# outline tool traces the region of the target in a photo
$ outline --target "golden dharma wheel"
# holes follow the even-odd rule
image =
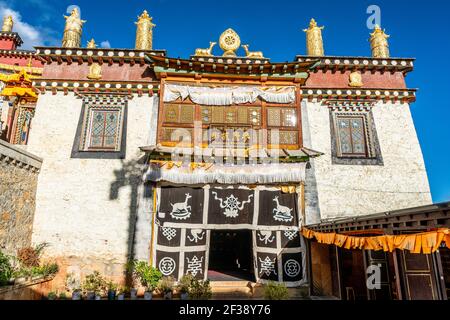
[[[220,41],[220,46],[224,52],[224,56],[236,56],[236,51],[240,48],[241,44],[241,41],[239,36],[234,30],[230,28],[223,33],[222,34],[219,41]]]

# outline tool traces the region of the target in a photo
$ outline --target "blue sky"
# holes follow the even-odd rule
[[[392,56],[417,58],[414,72],[408,75],[407,82],[409,87],[420,89],[417,102],[412,105],[412,112],[424,155],[435,202],[450,201],[450,136],[449,132],[450,103],[446,95],[450,88],[449,74],[450,68],[450,2],[445,0],[414,1],[410,0],[369,1],[361,0],[327,0],[305,1],[279,0],[275,1],[261,0],[229,0],[220,2],[212,0],[140,0],[117,1],[113,0],[19,0],[0,1],[0,14],[13,13],[17,19],[16,30],[20,32],[29,47],[36,45],[59,45],[64,25],[63,15],[71,4],[81,7],[82,18],[88,21],[84,27],[83,45],[91,38],[95,38],[97,43],[118,48],[130,48],[134,45],[136,17],[145,9],[149,11],[157,25],[154,36],[154,49],[167,49],[170,56],[189,57],[197,47],[208,47],[209,41],[216,41],[222,32],[229,27],[234,28],[240,35],[244,43],[249,43],[252,51],[262,51],[274,61],[292,60],[296,54],[305,54],[305,37],[302,30],[313,16],[321,25],[325,25],[324,36],[326,55],[369,56],[370,52],[366,22],[369,16],[366,12],[369,5],[378,5],[381,9],[381,24],[391,36],[390,42]]]

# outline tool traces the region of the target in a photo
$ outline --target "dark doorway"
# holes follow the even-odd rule
[[[210,280],[215,281],[255,281],[253,263],[252,232],[239,230],[240,231],[212,231],[211,234],[209,263],[209,271],[208,275]]]

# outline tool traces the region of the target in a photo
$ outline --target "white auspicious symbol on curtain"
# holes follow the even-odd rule
[[[285,231],[284,233],[285,237],[289,239],[291,241],[298,237],[298,232],[296,231]]]
[[[179,220],[184,220],[188,219],[192,215],[191,210],[192,212],[192,207],[188,205],[188,201],[193,197],[189,194],[186,194],[186,198],[184,202],[173,204],[171,204],[172,208],[172,212],[170,214],[174,219]]]
[[[159,264],[159,269],[161,273],[165,276],[169,276],[170,275],[174,272],[176,268],[176,264],[175,260],[169,257],[166,257],[162,259]]]
[[[273,232],[271,231],[261,231],[257,233],[260,241],[265,243],[265,245],[268,245],[269,243],[273,243],[274,239],[275,241],[275,236],[273,236]]]
[[[188,236],[189,241],[192,242],[198,243],[198,242],[203,240],[206,233],[206,232],[200,229],[192,229],[191,232],[192,237],[190,236]]]
[[[188,274],[189,272],[192,276],[196,277],[198,273],[202,274],[203,272],[203,266],[202,268],[203,262],[203,256],[200,260],[197,256],[194,256],[191,261],[189,258],[186,258],[188,266],[187,271]]]
[[[293,260],[288,260],[285,264],[284,268],[285,272],[289,277],[293,278],[297,277],[300,273],[301,271],[301,267],[299,263],[297,261]]]
[[[279,196],[275,197],[273,201],[276,203],[277,207],[273,210],[274,218],[276,221],[283,222],[291,222],[294,218],[292,214],[293,210],[285,206],[282,206],[279,201]]]
[[[162,229],[162,233],[164,237],[166,237],[167,240],[170,241],[176,237],[177,236],[177,232],[176,229],[163,227]]]
[[[260,264],[260,274],[266,274],[266,276],[270,276],[273,272],[274,275],[278,275],[277,274],[275,267],[276,262],[276,258],[272,259],[274,260],[270,259],[268,256],[264,259],[266,260],[261,260],[263,259],[259,258]]]
[[[232,194],[232,195],[228,197],[224,200],[222,198],[218,198],[218,195],[215,191],[211,193],[215,196],[215,200],[220,202],[220,207],[225,210],[224,215],[229,218],[236,218],[239,216],[239,212],[242,211],[247,204],[251,203],[251,199],[253,198],[253,195],[249,195],[248,200],[243,202],[239,201],[239,199]]]

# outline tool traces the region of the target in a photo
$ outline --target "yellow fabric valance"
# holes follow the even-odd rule
[[[35,98],[39,97],[37,95],[32,88],[12,87],[7,87],[9,88],[5,88],[0,94],[2,96],[20,96],[18,97],[29,96]]]
[[[437,251],[444,241],[450,250],[450,229],[439,229],[434,231],[416,234],[398,235],[388,235],[369,237],[356,237],[333,233],[323,233],[317,232],[303,227],[302,232],[303,236],[308,239],[316,239],[318,243],[330,245],[335,245],[341,248],[352,250],[367,250],[391,252],[395,251],[396,249],[407,250],[415,254],[430,254]]]

